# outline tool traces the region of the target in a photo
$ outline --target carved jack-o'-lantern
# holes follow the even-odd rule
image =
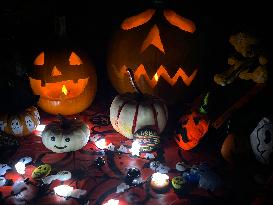
[[[209,127],[209,121],[204,117],[206,116],[202,115],[195,111],[193,111],[189,114],[184,115],[180,118],[179,123],[179,127],[176,134],[175,140],[181,149],[185,150],[189,150],[197,146],[199,142],[207,132]]]
[[[90,106],[95,96],[97,85],[96,69],[81,58],[83,57],[73,50],[63,50],[49,51],[41,52],[34,61],[34,67],[33,71],[30,75],[30,85],[35,95],[41,95],[38,104],[44,111],[53,114],[69,115],[81,112]]]
[[[198,62],[198,55],[199,49],[197,49],[199,39],[194,22],[180,15],[173,10],[161,9],[150,9],[126,19],[122,22],[121,27],[114,38],[109,51],[108,62],[108,74],[111,82],[115,88],[120,93],[131,92],[135,91],[129,81],[129,77],[126,71],[129,68],[133,69],[135,81],[142,92],[158,96],[164,99],[169,103],[172,104],[186,98],[187,95],[190,95],[190,88],[197,76],[199,67]]]

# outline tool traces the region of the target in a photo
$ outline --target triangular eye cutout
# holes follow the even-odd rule
[[[157,48],[163,53],[165,54],[164,48],[162,42],[161,43],[160,33],[158,28],[157,25],[154,25],[154,26],[150,31],[143,43],[141,48],[141,52],[142,52],[148,47],[150,46],[148,45],[153,45]]]
[[[144,24],[149,21],[152,17],[154,15],[155,11],[154,9],[149,9],[137,15],[130,17],[126,19],[122,22],[121,27],[124,30],[129,30],[133,28],[137,27]]]
[[[194,23],[190,20],[183,17],[179,15],[175,12],[171,10],[164,10],[164,15],[168,22],[173,25],[177,27],[182,30],[186,31],[187,32],[194,33],[196,29],[196,27]]]
[[[83,64],[79,56],[77,55],[73,52],[71,52],[71,54],[69,58],[69,65],[79,65]]]
[[[44,52],[43,52],[39,54],[34,61],[34,65],[44,65]]]
[[[51,74],[52,77],[56,77],[62,75],[61,70],[60,72],[56,66],[54,66],[52,71]]]

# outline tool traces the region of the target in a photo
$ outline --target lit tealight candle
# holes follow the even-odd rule
[[[60,185],[54,188],[54,192],[58,195],[64,197],[69,197],[71,194],[73,190],[73,187],[71,187],[67,185]]]
[[[152,175],[151,182],[151,187],[155,190],[162,191],[166,189],[169,185],[169,176],[165,174],[162,174],[158,172]]]
[[[119,200],[113,199],[108,200],[106,203],[102,204],[104,205],[119,205]]]
[[[135,140],[132,144],[132,146],[130,150],[130,152],[131,152],[133,156],[139,156],[140,154],[140,145],[138,141],[139,140]]]
[[[41,124],[37,126],[36,131],[41,132],[43,132],[44,128],[45,130],[46,125]]]
[[[25,174],[25,164],[24,163],[19,161],[19,163],[18,161],[15,165],[15,168],[17,172],[18,173],[22,175]]]
[[[106,149],[108,147],[105,139],[103,138],[98,140],[95,142],[95,145],[100,149]]]

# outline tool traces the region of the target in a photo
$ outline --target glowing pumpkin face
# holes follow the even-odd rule
[[[128,74],[125,69],[130,68],[134,70],[134,77],[138,86],[142,92],[158,96],[171,103],[180,100],[186,96],[185,92],[191,85],[195,79],[198,73],[198,58],[196,46],[199,45],[194,22],[179,15],[175,12],[171,10],[161,10],[157,11],[152,8],[141,13],[126,19],[122,22],[121,27],[114,39],[109,53],[108,64],[108,75],[113,85],[119,93],[133,92],[134,90],[130,83]]]
[[[94,67],[83,61],[76,52],[68,50],[56,52],[41,52],[34,61],[34,67],[33,71],[30,75],[30,85],[35,95],[41,95],[38,104],[44,111],[53,114],[69,115],[81,112],[90,106],[95,96],[97,84],[97,79]]]

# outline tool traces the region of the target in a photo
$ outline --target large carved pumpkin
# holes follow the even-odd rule
[[[186,99],[192,94],[191,89],[193,89],[192,85],[199,73],[199,39],[196,26],[194,22],[172,10],[159,8],[157,9],[150,9],[129,17],[122,22],[119,29],[111,42],[108,58],[108,74],[111,82],[115,88],[120,93],[131,92],[135,91],[130,83],[128,74],[125,69],[130,68],[134,70],[134,76],[137,84],[142,92],[158,96],[164,99],[171,104]]]
[[[81,112],[90,106],[95,96],[97,85],[97,79],[95,69],[78,51],[67,49],[58,49],[54,50],[46,50],[41,52],[34,60],[34,68],[29,77],[31,87],[35,95],[41,95],[38,104],[43,110],[49,113],[54,114],[69,115]]]

